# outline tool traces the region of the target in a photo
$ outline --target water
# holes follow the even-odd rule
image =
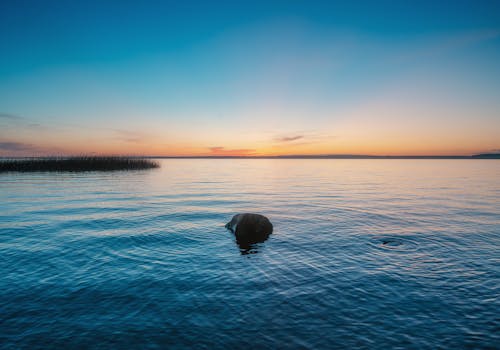
[[[178,160],[161,160],[162,169],[135,172],[62,174],[0,174],[0,345],[4,349],[37,348],[190,348],[195,349],[280,348],[299,349],[364,348],[377,349],[400,348],[493,348],[500,344],[500,161],[489,160]],[[244,255],[223,225],[237,212],[255,212],[267,215],[275,226],[273,235]]]

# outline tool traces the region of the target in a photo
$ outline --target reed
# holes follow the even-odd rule
[[[60,157],[38,158],[10,159],[6,159],[0,160],[0,172],[75,172],[98,171],[112,171],[135,170],[139,170],[157,168],[160,166],[158,162],[148,159],[131,157],[109,156],[79,156],[75,157]]]

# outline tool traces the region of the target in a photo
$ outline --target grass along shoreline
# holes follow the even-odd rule
[[[97,171],[115,171],[151,169],[160,167],[159,162],[149,159],[132,157],[114,156],[77,156],[73,157],[57,157],[35,158],[13,159],[0,159],[0,173],[7,172],[74,172]]]

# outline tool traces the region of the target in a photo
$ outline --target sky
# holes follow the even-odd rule
[[[126,1],[50,1],[2,0],[0,4],[0,156],[82,155],[89,154],[180,156],[359,154],[380,155],[465,155],[500,151],[500,1],[311,1]]]

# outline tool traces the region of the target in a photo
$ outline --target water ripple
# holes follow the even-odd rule
[[[306,348],[311,349],[356,348],[378,349],[395,348],[495,348],[499,342],[500,278],[498,250],[500,243],[500,164],[493,161],[431,161],[335,160],[163,160],[160,171],[118,174],[0,174],[0,192],[3,204],[0,214],[0,341],[4,349],[69,348],[174,348],[221,349],[251,347],[258,348]],[[259,212],[269,217],[275,229],[267,241],[255,246],[251,254],[242,255],[233,235],[224,229],[224,224],[237,212]]]

